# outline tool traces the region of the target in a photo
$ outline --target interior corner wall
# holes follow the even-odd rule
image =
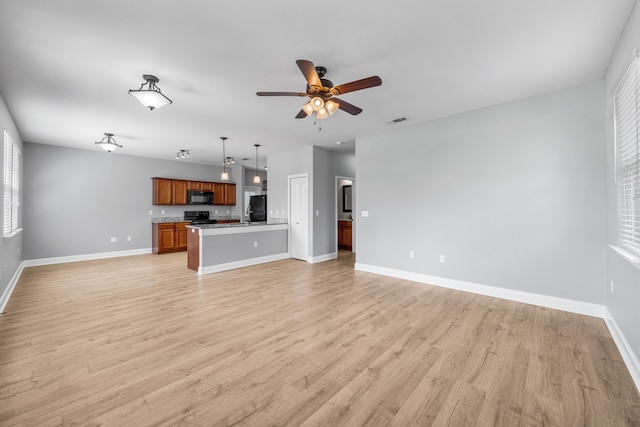
[[[7,301],[3,298],[22,261],[24,253],[23,248],[23,232],[21,232],[7,239],[3,238],[0,247],[0,304]],[[4,129],[7,129],[13,140],[20,147],[22,154],[22,163],[20,168],[21,174],[21,182],[23,182],[24,176],[24,144],[7,107],[2,97],[0,95],[0,132],[2,132],[2,138],[4,138]],[[19,227],[24,227],[24,221],[23,208],[19,208]],[[4,166],[4,149],[0,154]],[[21,200],[23,201],[25,193],[21,188]]]
[[[336,199],[336,176],[346,176],[355,177],[355,155],[340,153],[320,147],[314,147],[313,154],[313,253],[313,257],[321,257],[335,253],[337,245]]]
[[[603,81],[455,115],[358,139],[356,149],[358,227],[356,261],[361,264],[604,305],[605,294],[604,124]],[[415,259],[408,258],[409,251],[414,251]],[[361,211],[368,211],[368,217],[361,217]],[[444,255],[446,262],[440,263],[440,255]]]
[[[161,160],[99,151],[83,150],[33,143],[24,143],[23,213],[24,223],[24,260],[30,260],[147,249],[151,249],[151,217],[161,217],[163,209],[167,217],[182,217],[185,210],[194,210],[187,206],[161,206],[153,205],[151,177],[161,177],[192,180],[219,181],[220,167],[190,163],[174,160]],[[209,210],[212,216],[218,209],[218,215],[239,215],[241,207],[221,206],[211,206],[200,210]],[[116,237],[117,241],[111,244],[110,237]]]
[[[636,3],[607,70],[605,81],[604,101],[606,108],[606,179],[607,244],[617,246],[617,191],[615,179],[615,172],[613,106],[613,93],[618,83],[640,46],[640,7]],[[634,353],[637,361],[640,355],[640,315],[638,309],[638,301],[640,301],[640,266],[633,264],[611,248],[607,248],[606,306],[609,313],[612,317]],[[615,288],[611,293],[611,283]]]

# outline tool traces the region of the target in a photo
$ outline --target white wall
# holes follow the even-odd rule
[[[607,244],[616,245],[617,241],[617,219],[614,153],[613,108],[612,94],[620,78],[627,68],[636,49],[640,49],[640,8],[636,4],[607,71],[605,82],[604,100],[606,107],[606,180]],[[638,307],[640,300],[640,263],[634,265],[615,251],[608,248],[606,253],[607,259],[607,285],[614,281],[614,293],[607,291],[606,302],[607,308],[625,337],[630,347],[629,351],[635,353],[636,364],[640,353],[640,318]],[[640,375],[640,363],[635,367]],[[640,384],[640,376],[636,381]]]
[[[358,210],[357,263],[598,304],[605,303],[605,283],[604,138],[603,82],[596,83],[469,112],[358,139],[356,145],[357,194],[356,205]],[[361,210],[369,211],[369,218],[360,217]],[[445,255],[446,263],[439,263],[440,254]],[[409,259],[408,252],[415,251],[415,259]]]

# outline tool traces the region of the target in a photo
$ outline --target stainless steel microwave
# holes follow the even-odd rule
[[[210,191],[188,190],[187,193],[187,205],[214,205],[214,193]]]

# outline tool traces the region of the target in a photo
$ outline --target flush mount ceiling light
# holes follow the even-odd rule
[[[95,142],[95,144],[99,146],[107,152],[109,153],[117,149],[118,148],[122,148],[122,146],[116,143],[114,139],[113,138],[114,135],[111,133],[104,133],[105,136],[103,137],[101,141]]]
[[[172,103],[172,100],[165,96],[156,85],[160,81],[156,76],[146,74],[142,76],[145,81],[138,90],[129,90],[129,94],[137,99],[145,106],[152,110]]]
[[[254,145],[256,148],[256,175],[254,176],[253,183],[258,184],[262,183],[261,182],[261,178],[258,172],[258,146],[259,148],[260,144],[254,144]]]
[[[182,149],[178,151],[176,157],[178,159],[185,159],[185,158],[190,156],[190,151],[188,150]]]
[[[223,171],[220,179],[223,181],[229,181],[229,175],[226,170],[226,164],[225,141],[229,138],[225,137],[219,137],[222,141],[223,149]]]

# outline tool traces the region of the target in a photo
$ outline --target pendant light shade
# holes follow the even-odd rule
[[[160,89],[156,85],[159,81],[159,79],[152,75],[143,75],[142,77],[146,82],[141,85],[140,89],[136,90],[129,90],[129,94],[137,99],[145,106],[152,110],[173,103],[169,98],[162,94]]]
[[[324,108],[325,103],[322,98],[318,97],[313,97],[310,102],[313,110],[317,112]]]
[[[258,171],[258,146],[259,148],[260,144],[254,144],[254,145],[256,148],[256,175],[254,176],[253,183],[258,184],[262,183],[261,182],[261,178]]]
[[[113,138],[113,134],[111,133],[104,133],[105,136],[103,137],[101,141],[95,142],[96,146],[97,145],[109,153],[117,149],[122,147],[121,145],[117,144]]]
[[[226,162],[225,143],[226,139],[229,139],[226,137],[219,137],[222,141],[223,149],[223,171],[220,177],[221,181],[229,181],[229,175],[226,170]]]
[[[338,109],[339,108],[339,104],[336,102],[332,100],[328,100],[325,105],[326,110],[328,111],[329,115],[333,115]]]

